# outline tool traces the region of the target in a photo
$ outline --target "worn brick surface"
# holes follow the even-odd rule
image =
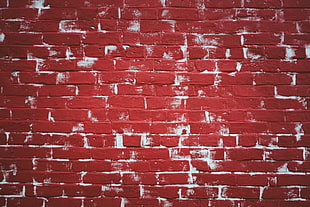
[[[309,174],[310,168],[310,113],[309,109],[310,86],[310,38],[310,0],[0,0],[0,206],[50,207],[57,206],[83,207],[184,206],[202,207],[257,206],[275,207],[296,206],[301,207],[310,206]]]

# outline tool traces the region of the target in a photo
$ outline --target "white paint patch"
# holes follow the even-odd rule
[[[180,75],[176,74],[175,78],[175,82],[174,85],[182,85],[180,84],[186,81],[188,81],[188,77],[184,76],[185,75]]]
[[[225,55],[227,59],[231,57],[230,49],[226,49]]]
[[[62,73],[58,73],[56,79],[56,84],[62,84],[66,83],[68,76],[68,74]]]
[[[205,155],[203,159],[203,160],[207,162],[209,167],[210,167],[210,169],[214,170],[218,168],[219,167],[217,163],[217,162],[212,159],[212,155],[211,155],[210,151],[204,150],[205,151],[204,154]]]
[[[120,112],[119,118],[120,120],[124,120],[125,121],[129,120],[129,115],[124,112],[122,112],[121,114]]]
[[[204,0],[198,0],[196,4],[196,8],[199,9],[205,9],[206,7],[204,3]]]
[[[140,31],[140,23],[137,21],[133,21],[129,24],[131,25],[126,29],[129,31],[137,32]]]
[[[113,93],[117,95],[118,93],[118,84],[115,84],[110,86],[114,88],[111,89],[113,89]]]
[[[105,55],[108,55],[117,50],[117,46],[113,45],[106,45],[105,48]]]
[[[93,58],[88,57],[84,57],[83,59],[77,62],[77,65],[78,67],[91,68],[98,59],[99,58],[95,58],[91,57]]]
[[[108,11],[109,8],[108,7],[104,8],[105,10],[100,11],[98,14],[99,17],[103,17],[106,13]],[[103,8],[102,9],[103,9]]]
[[[294,56],[295,58],[296,53],[295,55],[295,50],[293,48],[289,47],[287,47],[286,50],[286,57],[285,55],[286,60],[289,60],[293,58]]]
[[[55,122],[55,120],[50,111],[48,114],[48,121]]]
[[[169,11],[170,10],[163,10],[162,13],[162,17],[168,17]]]
[[[261,58],[263,57],[257,54],[251,53],[248,49],[246,52],[246,58],[257,59]]]
[[[54,56],[58,54],[58,52],[54,50],[51,50],[49,47],[49,56]]]
[[[135,151],[131,151],[130,154],[130,159],[132,160],[136,160],[137,156],[137,152]]]
[[[296,140],[299,141],[300,141],[302,135],[304,135],[304,130],[303,132],[302,125],[303,127],[302,123],[297,123],[295,127],[296,134],[295,137],[296,135]]]
[[[277,168],[278,172],[282,173],[286,173],[290,171],[289,170],[288,167],[287,169],[288,163],[286,163],[280,167],[278,169]]]
[[[240,72],[242,67],[242,63],[241,62],[237,62],[236,70],[239,72]]]
[[[302,97],[297,97],[296,100],[297,98],[298,102],[302,104],[304,108],[304,109],[308,109],[308,106],[307,99]]]
[[[28,96],[25,100],[25,104],[28,104],[29,105],[31,109],[35,109],[36,107],[36,98],[31,96]]]
[[[121,8],[118,8],[118,19],[121,19]]]
[[[68,47],[66,51],[66,59],[70,59],[70,58],[73,54],[71,51],[70,47]]]
[[[126,50],[126,49],[130,47],[130,45],[122,45],[122,48]]]
[[[139,18],[142,14],[140,11],[135,9],[136,10],[133,10],[132,14],[137,18]]]
[[[220,84],[221,80],[221,76],[219,76],[218,72],[215,76],[213,85],[216,87]]]
[[[309,58],[310,58],[310,45],[306,45],[305,48],[306,57]]]
[[[171,203],[166,199],[162,198],[158,198],[160,201],[160,205],[164,207],[171,207],[174,205]]]
[[[153,46],[149,45],[148,46],[147,44],[146,49],[147,56],[151,56],[153,53]]]
[[[176,99],[176,97],[172,102],[171,100],[170,106],[173,108],[171,109],[176,109],[180,107],[182,103],[182,99]]]
[[[206,45],[204,46],[208,45],[213,46],[218,46],[220,45],[218,41],[217,43],[217,40],[205,37],[204,36],[200,34],[196,34],[197,37],[194,40],[195,43],[201,45]]]
[[[205,120],[207,123],[211,123],[211,121],[210,112],[206,111],[205,112]]]
[[[45,9],[49,9],[50,7],[51,6],[44,7],[44,0],[31,0],[31,5],[28,6],[28,8],[32,8]]]
[[[190,132],[190,125],[177,125],[175,128],[171,127],[169,127],[169,133],[179,135],[185,134],[189,134]]]
[[[10,167],[10,171],[12,172],[14,176],[17,174],[17,168],[16,164],[12,164],[8,167]]]
[[[184,44],[186,45],[180,46],[181,51],[182,49],[183,56],[184,58],[180,60],[177,61],[187,61],[188,59],[188,51],[187,40],[185,36],[185,43]]]
[[[88,118],[93,122],[98,122],[99,120],[95,117],[93,116],[92,111],[89,110],[88,113]]]
[[[28,134],[30,135],[27,135],[24,141],[24,143],[26,143],[32,140],[33,137],[32,134]]]
[[[229,128],[224,125],[221,125],[219,130],[218,133],[222,135],[229,135],[230,131]]]
[[[123,148],[124,147],[123,142],[123,136],[120,134],[116,134],[115,141],[115,147],[118,148]]]
[[[4,42],[5,36],[5,34],[4,33],[0,33],[0,42]]]
[[[150,146],[152,143],[152,138],[147,136],[146,134],[142,134],[141,137],[141,146]]]
[[[79,29],[79,26],[77,22],[73,20],[62,20],[61,22],[60,20],[59,27],[59,31],[62,32],[69,32],[82,33],[86,33],[86,31],[83,31]]]
[[[170,52],[166,53],[167,52],[164,52],[163,57],[164,59],[168,59],[172,60],[173,58],[173,57]]]
[[[166,0],[160,0],[161,3],[163,7],[166,7]]]
[[[72,132],[77,132],[84,131],[84,124],[82,123],[78,123],[78,125],[77,126],[73,126],[72,128]]]

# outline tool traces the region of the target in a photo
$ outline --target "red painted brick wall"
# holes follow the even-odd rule
[[[309,104],[310,86],[310,48],[309,31],[310,1],[306,0],[1,0],[0,65],[0,206],[52,207],[57,206],[83,207],[182,206],[266,206],[271,207],[310,206],[309,171],[310,121]]]

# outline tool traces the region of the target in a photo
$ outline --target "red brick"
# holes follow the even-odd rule
[[[287,188],[269,187],[265,189],[264,189],[262,197],[267,199],[274,198],[287,199],[298,198],[299,196],[299,189],[297,188],[291,188],[293,187]]]
[[[142,20],[140,24],[140,32],[146,33],[149,32],[171,32],[173,27],[173,25],[169,22],[165,21],[151,20]]]
[[[123,145],[127,147],[137,147],[141,146],[141,136],[130,136],[124,135],[123,138]]]
[[[263,150],[259,149],[247,148],[248,149],[242,148],[240,149],[232,149],[226,150],[226,155],[228,159],[233,160],[262,160],[263,158]]]
[[[82,204],[82,200],[81,199],[71,198],[49,198],[47,201],[46,206],[50,207],[55,206],[66,206],[71,205],[78,206]]]
[[[260,192],[259,188],[249,187],[224,187],[222,191],[222,196],[228,198],[254,198],[258,199],[259,197],[259,192]]]
[[[139,72],[141,73],[137,73],[137,78],[136,76],[137,84],[170,84],[174,83],[175,75],[171,73],[143,73]]]
[[[158,0],[151,0],[146,2],[142,0],[125,0],[125,5],[127,5],[129,7],[158,7],[162,6],[161,2]]]
[[[303,160],[303,150],[301,149],[274,149],[272,150],[267,150],[268,154],[267,155],[267,159],[278,160]]]
[[[38,14],[38,10],[33,8],[6,8],[1,11],[1,15],[3,19],[33,19],[37,18]]]
[[[179,189],[182,189],[182,187],[172,186],[165,186],[161,187],[155,186],[148,186],[144,187],[144,195],[147,197],[155,197],[172,198],[176,198],[178,197],[178,193]]]
[[[263,34],[248,34],[244,35],[244,43],[247,45],[275,45],[279,43],[280,43],[280,35],[261,33]]]
[[[84,38],[83,41],[84,43],[89,44],[99,44],[103,45],[116,44],[120,43],[120,33],[116,32],[100,33],[96,33],[92,32],[94,33],[87,33],[85,40]]]
[[[121,205],[121,198],[86,198],[85,200],[84,198],[84,203],[85,207],[99,206],[103,206],[105,205],[113,207],[117,207]]]
[[[182,190],[182,196],[183,196],[187,198],[197,198],[201,199],[212,198],[216,198],[218,195],[218,190],[217,188],[207,187],[197,187],[193,188],[189,188]]]
[[[169,9],[165,9],[161,11],[160,16],[160,17],[164,19],[181,20],[198,20],[198,10],[196,9],[186,8],[182,8],[174,9],[176,8],[173,8]]]
[[[127,185],[129,186],[113,187],[114,186],[108,187],[103,191],[103,195],[107,197],[118,197],[116,196],[130,198],[132,197],[135,198],[140,196],[140,190],[139,186],[133,185]]]
[[[14,197],[16,198],[12,197],[14,198],[8,198],[7,203],[8,205],[13,206],[38,206],[43,205],[44,200],[43,199],[27,197],[21,198],[23,197]]]

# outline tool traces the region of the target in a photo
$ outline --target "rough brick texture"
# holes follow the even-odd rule
[[[58,206],[82,207],[185,206],[200,207],[260,206],[273,207],[310,206],[310,110],[310,63],[310,0],[0,0],[0,166],[0,206],[49,207]]]

